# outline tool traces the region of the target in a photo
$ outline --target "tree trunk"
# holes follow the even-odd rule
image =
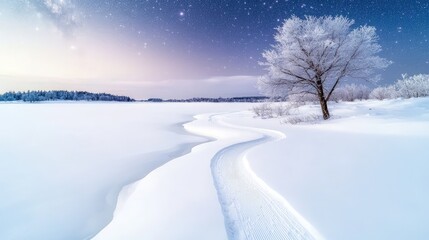
[[[320,76],[316,77],[317,81],[316,82],[317,86],[317,90],[320,104],[323,115],[323,119],[326,120],[330,118],[330,114],[328,108],[327,101],[324,95],[324,91],[322,82]]]
[[[319,98],[322,111],[323,115],[323,119],[326,120],[330,118],[330,114],[328,108],[327,102],[325,98],[324,97],[320,97],[322,98]]]

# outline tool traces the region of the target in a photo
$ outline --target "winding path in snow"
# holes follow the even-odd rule
[[[273,190],[253,172],[246,157],[249,150],[260,145],[285,138],[284,134],[280,132],[269,130],[238,126],[227,123],[223,120],[225,115],[208,115],[199,117],[199,121],[206,121],[210,124],[197,131],[201,134],[205,134],[210,133],[206,136],[217,138],[219,141],[223,141],[214,132],[213,128],[233,133],[232,136],[242,141],[230,145],[218,151],[213,158],[211,164],[212,173],[219,200],[224,214],[226,230],[230,240],[261,240],[265,239],[274,240],[316,240],[323,239],[319,233],[281,196]],[[192,127],[188,127],[188,131],[192,131]]]
[[[284,139],[285,135],[280,132],[263,129],[238,126],[228,123],[228,119],[232,115],[226,113],[222,114],[204,114],[195,116],[195,120],[183,126],[188,132],[209,138],[211,141],[195,146],[191,152],[170,161],[133,185],[133,193],[129,195],[125,188],[121,193],[123,199],[121,207],[116,209],[114,220],[93,239],[159,239],[163,240],[184,239],[210,239],[217,240],[221,239],[238,240],[321,240],[322,238],[313,227],[292,208],[285,199],[274,191],[257,176],[252,170],[246,156],[250,150],[267,143]]]

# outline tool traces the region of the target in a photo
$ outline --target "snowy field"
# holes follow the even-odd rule
[[[277,119],[263,120],[255,118],[249,110],[254,104],[165,103],[161,104],[134,103],[122,104],[49,103],[45,104],[0,104],[0,239],[174,239],[274,239],[329,239],[334,240],[427,239],[429,232],[427,225],[429,194],[427,187],[429,180],[429,98],[419,99],[341,103],[330,105],[334,119],[314,124],[284,125]],[[319,112],[319,106],[302,106],[300,112]]]

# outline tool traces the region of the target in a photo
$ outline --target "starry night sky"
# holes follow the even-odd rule
[[[218,96],[257,94],[254,84],[257,75],[265,74],[258,64],[261,60],[261,53],[272,45],[275,29],[287,18],[293,15],[301,17],[307,15],[343,15],[355,20],[356,26],[368,24],[376,27],[383,49],[382,56],[394,62],[382,75],[384,83],[393,82],[403,74],[429,73],[429,0],[423,0],[347,0],[343,1],[327,0],[274,0],[270,1],[256,0],[251,1],[207,0],[118,0],[93,1],[81,0],[20,0],[0,2],[0,34],[9,36],[10,42],[0,40],[3,47],[9,44],[7,52],[12,53],[10,45],[13,40],[23,42],[20,47],[14,46],[25,55],[11,66],[0,67],[0,76],[14,76],[32,87],[55,88],[59,86],[78,87],[93,90],[109,90],[138,97],[185,97],[209,95]],[[52,53],[42,64],[24,73],[19,71],[20,62],[29,58],[40,58],[42,48]],[[43,80],[32,85],[28,76],[33,76]],[[52,64],[60,71],[49,71]],[[33,38],[37,44],[21,38]],[[14,28],[3,29],[14,22]],[[60,10],[54,7],[57,2]]]

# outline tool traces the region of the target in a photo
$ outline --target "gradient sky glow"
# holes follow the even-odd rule
[[[429,0],[402,1],[398,0],[270,0],[237,1],[221,0],[109,0],[99,1],[77,0],[1,0],[0,5],[0,92],[15,90],[42,90],[55,89],[82,90],[123,94],[136,98],[160,97],[170,98],[234,96],[257,95],[255,84],[258,75],[265,73],[258,64],[263,50],[268,49],[273,42],[274,28],[292,15],[343,15],[356,20],[356,26],[367,24],[377,27],[383,51],[381,55],[395,62],[382,75],[384,84],[399,79],[401,74],[429,73]]]

